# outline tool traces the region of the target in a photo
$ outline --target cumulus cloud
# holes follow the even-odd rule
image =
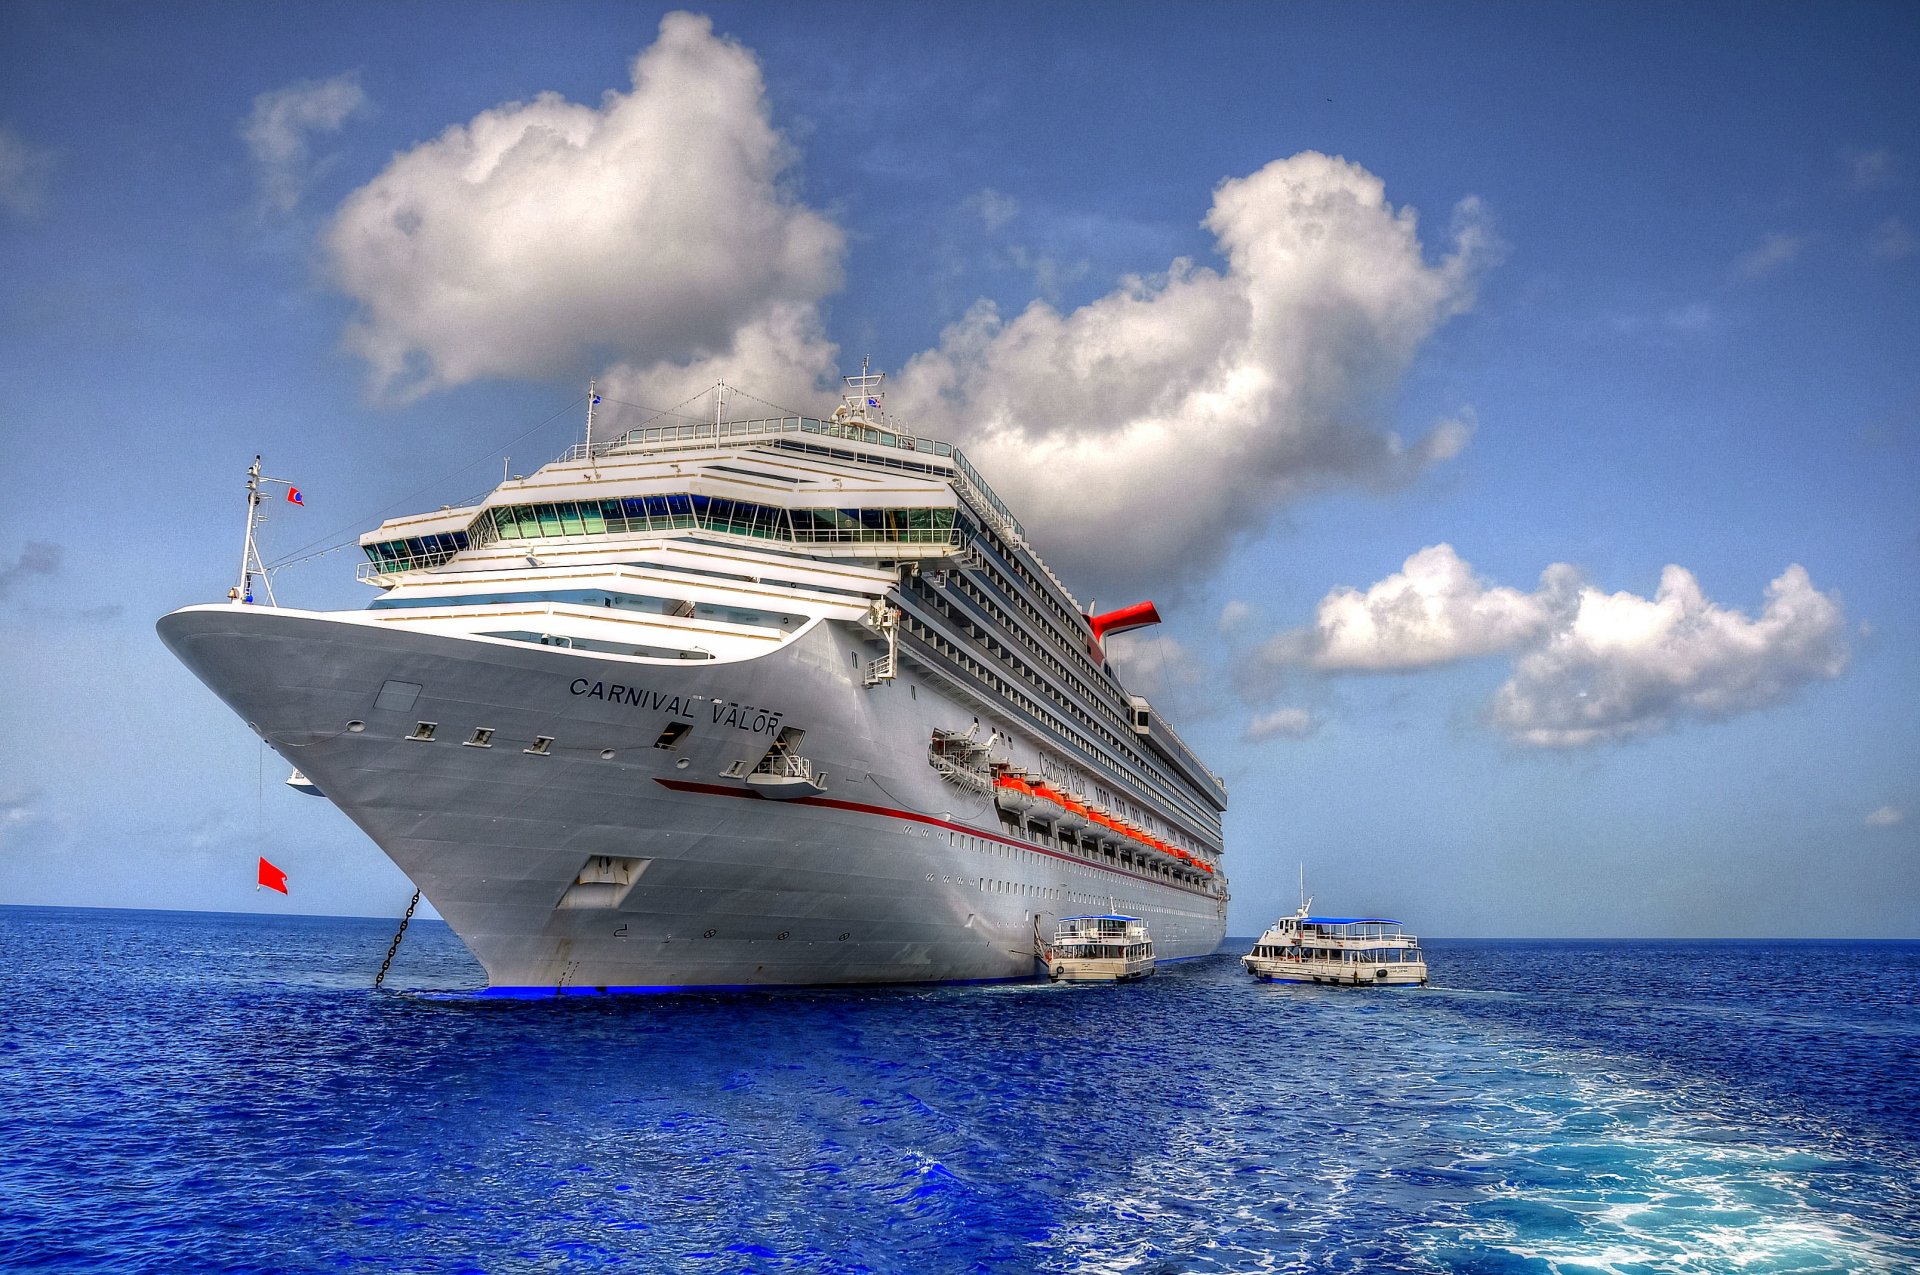
[[[240,132],[256,167],[263,207],[272,212],[289,213],[297,206],[318,165],[313,152],[314,137],[339,131],[349,119],[367,111],[367,98],[354,75],[348,73],[322,81],[303,81],[256,96],[252,113]]]
[[[1320,723],[1308,710],[1296,707],[1283,707],[1252,717],[1243,733],[1242,740],[1247,743],[1255,743],[1277,738],[1304,738],[1318,730]]]
[[[1281,633],[1259,648],[1257,665],[1270,670],[1301,666],[1328,673],[1403,672],[1497,654],[1515,656],[1510,676],[1491,699],[1485,720],[1516,743],[1537,747],[1575,747],[1654,734],[1689,719],[1722,720],[1782,701],[1807,682],[1840,675],[1849,659],[1844,620],[1838,600],[1815,589],[1803,567],[1792,565],[1768,587],[1766,610],[1756,619],[1708,600],[1691,572],[1667,566],[1654,598],[1598,591],[1566,563],[1548,566],[1533,593],[1496,585],[1479,578],[1448,544],[1412,554],[1400,571],[1365,589],[1338,588],[1321,600],[1313,624]]]
[[[14,129],[0,124],[0,208],[23,220],[36,218],[44,211],[53,164],[53,152],[31,145]]]
[[[1758,279],[1775,272],[1792,262],[1806,246],[1807,240],[1804,236],[1795,236],[1782,233],[1770,233],[1754,248],[1736,259],[1730,271],[1735,279],[1750,281]]]
[[[32,576],[48,576],[57,572],[63,560],[64,552],[61,546],[50,542],[28,541],[11,566],[0,567],[0,598],[4,598],[16,587]]]
[[[1867,827],[1890,827],[1900,824],[1905,819],[1905,811],[1890,805],[1885,805],[1874,810],[1865,816],[1864,822]]]
[[[1540,638],[1574,606],[1578,578],[1573,568],[1557,563],[1542,574],[1540,590],[1531,594],[1481,581],[1448,543],[1425,548],[1406,559],[1401,570],[1366,589],[1338,588],[1319,602],[1313,626],[1278,635],[1262,648],[1261,658],[1277,663],[1304,664],[1328,672],[1377,672],[1410,670],[1507,651]]]
[[[1667,566],[1654,598],[1583,588],[1574,618],[1517,661],[1511,677],[1496,693],[1488,711],[1488,721],[1515,741],[1529,746],[1565,748],[1632,738],[1664,731],[1686,719],[1721,720],[1783,701],[1807,682],[1839,676],[1849,661],[1844,619],[1837,600],[1816,590],[1804,568],[1794,564],[1768,586],[1766,608],[1756,619],[1706,599],[1693,575],[1680,566]]]
[[[815,303],[839,286],[844,237],[832,221],[797,202],[781,181],[794,156],[772,123],[755,56],[696,15],[672,12],[661,21],[657,40],[633,61],[631,92],[610,92],[594,107],[551,94],[495,107],[405,153],[342,204],[327,233],[326,246],[337,285],[362,306],[346,337],[347,348],[369,361],[375,393],[406,397],[488,376],[549,376],[582,370],[583,359],[611,353],[628,356],[622,390],[661,394],[660,375],[676,366],[735,370],[755,385],[768,385],[754,357],[765,354],[790,375],[831,365],[834,350],[821,338]]]
[[[1311,490],[1335,484],[1393,485],[1460,451],[1471,426],[1464,420],[1440,421],[1416,442],[1403,441],[1385,426],[1403,372],[1438,324],[1471,306],[1477,272],[1492,254],[1492,240],[1472,200],[1457,208],[1446,255],[1428,260],[1413,210],[1391,206],[1379,178],[1342,159],[1306,151],[1220,185],[1205,221],[1227,263],[1220,271],[1180,258],[1159,275],[1129,277],[1112,293],[1066,314],[1038,300],[1010,319],[983,300],[899,372],[889,406],[917,430],[961,442],[1070,578],[1103,588],[1165,587],[1213,567],[1238,538],[1264,527],[1280,503]],[[1063,498],[1062,475],[1071,475],[1071,498]]]

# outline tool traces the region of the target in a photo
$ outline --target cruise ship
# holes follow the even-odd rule
[[[472,503],[390,520],[360,537],[359,577],[380,593],[364,610],[310,611],[255,601],[247,568],[228,602],[185,607],[158,621],[164,643],[230,708],[392,858],[481,962],[493,989],[551,993],[746,986],[1013,980],[1045,974],[1038,957],[1059,918],[1103,910],[1143,919],[1164,962],[1213,953],[1223,937],[1228,893],[1221,836],[1226,787],[1104,657],[1105,637],[1158,619],[1150,603],[1091,615],[1037,556],[1018,521],[958,449],[899,428],[883,410],[880,374],[860,374],[829,418],[726,415],[652,423],[611,435],[589,418],[584,442]],[[249,546],[259,497],[257,463],[249,488]]]

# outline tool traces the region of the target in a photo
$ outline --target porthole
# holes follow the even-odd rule
[[[613,760],[616,754],[614,749],[609,748],[601,750],[599,756],[604,760]]]
[[[689,768],[691,764],[690,759],[681,756],[676,763],[676,767],[683,770]]]
[[[464,746],[479,748],[492,748],[491,742],[494,732],[493,728],[476,727],[468,740],[464,742]]]
[[[437,723],[425,721],[420,721],[407,738],[419,741],[429,741],[434,738],[437,727]]]
[[[542,756],[550,755],[552,746],[554,742],[554,737],[548,736],[537,736],[531,746],[523,751],[528,754]]]
[[[366,727],[365,722],[360,720],[351,720],[347,725],[346,729],[352,733],[360,733],[364,731]]]

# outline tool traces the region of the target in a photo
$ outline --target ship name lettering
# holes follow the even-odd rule
[[[689,697],[576,677],[570,685],[571,695],[649,709],[682,718],[691,716]],[[713,700],[711,706],[713,723],[758,735],[777,735],[783,715],[781,711],[764,709],[723,700]]]

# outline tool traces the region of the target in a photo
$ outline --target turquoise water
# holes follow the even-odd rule
[[[385,992],[370,989],[392,922],[0,907],[0,1267],[70,1270],[500,1270],[1229,1272],[1260,1271],[1660,1272],[1905,1271],[1920,1268],[1920,944],[1430,943],[1434,987],[1379,993],[1249,982],[1231,955],[1174,967],[1129,987],[1039,985],[506,1001],[472,996],[481,974],[443,925],[415,923]]]

